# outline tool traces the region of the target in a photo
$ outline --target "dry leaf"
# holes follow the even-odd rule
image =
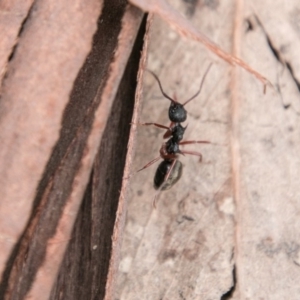
[[[164,0],[130,0],[131,3],[137,6],[146,11],[151,12],[159,16],[167,23],[179,33],[183,36],[187,37],[200,42],[212,52],[224,60],[232,64],[237,65],[243,68],[255,76],[265,85],[270,84],[266,78],[255,70],[242,60],[235,56],[235,53],[231,54],[223,50],[206,35],[201,32],[201,31],[194,27],[192,23],[190,22]],[[191,5],[197,5],[197,2],[193,2],[195,3]],[[212,6],[215,4],[208,4]]]
[[[155,192],[152,186],[156,165],[144,170],[132,179],[132,188],[125,229],[117,299],[299,299],[298,284],[300,278],[299,199],[300,173],[299,78],[299,55],[295,55],[299,41],[298,34],[300,12],[293,1],[283,5],[282,1],[248,2],[243,6],[241,2],[225,1],[203,1],[199,2],[173,1],[174,7],[187,16],[194,26],[228,51],[241,58],[273,83],[276,88],[263,96],[260,83],[247,73],[215,60],[196,43],[181,38],[160,19],[155,18],[150,45],[148,65],[161,79],[164,90],[170,95],[176,92],[178,99],[183,102],[197,90],[204,72],[209,63],[214,61],[214,65],[207,77],[201,95],[186,106],[189,113],[185,139],[211,140],[212,144],[185,146],[203,153],[203,161],[200,165],[195,157],[182,157],[184,172],[182,178],[170,191],[162,192],[156,210],[151,206]],[[154,79],[148,73],[144,80],[144,107],[140,122],[156,122],[165,125],[169,123],[167,113],[169,101],[163,98]],[[163,131],[152,127],[138,127],[138,148],[134,168],[138,169],[157,156],[162,142]]]

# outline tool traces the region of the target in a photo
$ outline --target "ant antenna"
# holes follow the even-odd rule
[[[164,92],[160,81],[157,75],[153,72],[149,70],[145,70],[152,74],[158,83],[161,91],[164,97],[168,99],[172,102],[178,103],[176,102],[178,101],[176,101],[169,96]]]
[[[201,91],[203,84],[208,73],[212,65],[212,63],[210,63],[206,71],[207,72],[205,72],[200,85],[200,89],[198,90],[196,94],[186,101],[183,105],[184,106],[189,102],[199,95]]]

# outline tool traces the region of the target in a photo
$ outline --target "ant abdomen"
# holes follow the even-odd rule
[[[156,171],[154,178],[154,187],[157,191],[159,189],[163,191],[164,190],[168,190],[178,182],[182,175],[182,168],[183,168],[182,164],[179,160],[173,161],[175,160],[168,161],[170,160],[163,160],[159,165]]]

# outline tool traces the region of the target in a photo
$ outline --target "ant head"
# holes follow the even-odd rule
[[[187,112],[182,104],[178,103],[179,102],[172,101],[169,108],[169,118],[172,122],[179,123],[183,122],[186,120],[187,116]]]

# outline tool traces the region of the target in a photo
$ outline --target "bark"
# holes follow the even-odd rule
[[[60,297],[73,299],[84,294],[103,299],[111,250],[111,240],[119,189],[121,182],[132,113],[137,73],[143,38],[142,12],[124,1],[96,1],[71,3],[64,1],[55,4],[41,0],[24,8],[23,19],[15,23],[15,30],[7,32],[9,43],[3,40],[3,47],[10,47],[10,52],[4,52],[6,64],[2,69],[3,74],[1,105],[1,236],[1,299],[47,299]],[[3,26],[10,27],[10,21],[17,12],[17,4],[6,7],[4,2],[4,11],[8,16]],[[81,287],[83,275],[87,284]],[[98,155],[91,173],[97,151]],[[79,264],[69,264],[73,261]]]

